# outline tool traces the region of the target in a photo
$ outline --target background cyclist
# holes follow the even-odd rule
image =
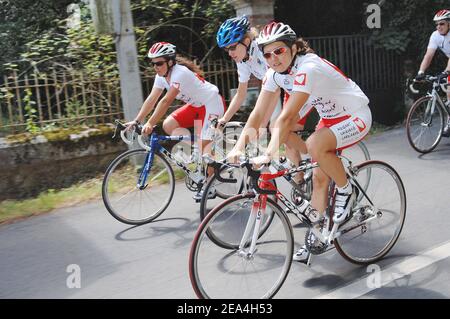
[[[248,88],[248,83],[252,74],[261,81],[269,68],[257,44],[256,39],[258,34],[256,28],[251,28],[247,16],[242,16],[229,19],[224,22],[220,27],[217,33],[216,39],[219,47],[224,49],[236,63],[239,83],[236,94],[231,101],[229,107],[223,116],[219,120],[219,124],[222,128],[239,109],[246,97]],[[290,161],[296,165],[301,161],[301,153],[307,153],[305,143],[295,133],[287,140],[286,153]],[[268,107],[260,127],[266,127],[279,100],[279,95],[274,95],[273,100]],[[302,130],[306,121],[305,116],[293,130]],[[303,176],[303,172],[294,177],[295,182],[300,182]],[[289,94],[285,94],[286,101]]]
[[[200,149],[205,153],[211,141],[210,131],[209,129],[211,120],[223,116],[225,109],[225,103],[219,92],[218,88],[204,79],[202,70],[190,60],[176,55],[176,47],[172,44],[165,42],[156,42],[149,50],[148,55],[155,70],[156,74],[152,90],[142,106],[134,121],[126,123],[130,125],[142,122],[155,107],[154,111],[143,127],[143,134],[151,134],[154,126],[159,122],[175,99],[181,100],[186,104],[170,114],[163,122],[163,130],[170,135],[185,135],[185,130],[180,131],[179,128],[190,128],[196,125],[200,134]],[[193,196],[198,201],[202,196],[201,191]],[[167,91],[163,98],[159,100],[164,90]]]
[[[425,72],[431,63],[437,49],[444,53],[448,59],[447,65],[444,72],[448,77],[447,82],[450,83],[450,14],[450,10],[445,10],[445,9],[437,12],[434,17],[433,20],[436,25],[436,30],[431,34],[427,50],[425,54],[421,63],[420,68],[416,77],[416,80],[423,80],[425,77]],[[446,137],[450,137],[450,116],[447,121],[447,124],[444,128],[442,135]],[[447,100],[446,105],[450,107],[450,90],[447,93]]]

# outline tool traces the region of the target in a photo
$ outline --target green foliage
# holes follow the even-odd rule
[[[57,28],[51,30],[43,34],[35,40],[28,42],[26,45],[27,50],[21,54],[21,59],[22,69],[27,67],[32,68],[36,71],[47,73],[61,69],[66,70],[83,70],[86,75],[98,76],[99,72],[105,75],[114,77],[118,75],[115,50],[113,39],[111,36],[103,35],[100,36],[95,33],[87,5],[81,4],[81,20],[76,28],[72,27],[68,27],[68,19],[63,19],[57,22]]]
[[[142,0],[138,1],[132,1],[133,5],[133,14],[135,26],[144,31],[138,41],[139,48],[145,47],[148,51],[148,46],[157,41],[167,41],[176,44],[179,52],[191,58],[203,58],[208,53],[211,48],[216,46],[215,35],[220,24],[228,18],[235,15],[234,9],[229,1],[215,0],[188,0],[184,1],[168,0]],[[223,53],[219,49],[215,53],[219,55]]]
[[[381,29],[373,32],[372,40],[377,46],[392,50],[417,60],[422,58],[431,33],[435,30],[433,17],[438,10],[449,7],[448,0],[400,0],[396,1],[380,1],[381,7]],[[366,5],[371,3],[367,1]]]
[[[0,74],[5,71],[4,63],[16,62],[19,55],[26,50],[26,43],[38,38],[44,33],[55,28],[58,21],[67,17],[67,5],[80,2],[82,0],[60,0],[56,1],[52,0],[0,0],[0,43],[3,43],[0,47]]]
[[[36,123],[38,119],[36,107],[35,109],[36,102],[32,99],[32,94],[31,89],[27,88],[26,90],[25,88],[25,96],[23,100],[25,106],[26,130],[31,133],[36,133],[39,131],[39,127]]]

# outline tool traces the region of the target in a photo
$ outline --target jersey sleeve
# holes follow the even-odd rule
[[[250,70],[246,64],[244,63],[237,63],[238,81],[241,83],[247,83],[250,79],[251,74]]]
[[[429,49],[434,49],[434,50],[438,49],[439,45],[438,36],[438,34],[436,30],[435,33],[434,31],[430,37],[429,43],[427,47]]]
[[[296,75],[293,83],[293,87],[292,91],[297,92],[301,92],[306,93],[312,95],[313,91],[314,82],[317,77],[318,70],[314,65],[310,64],[305,64],[299,68]]]
[[[161,77],[157,75],[156,74],[153,86],[154,88],[165,89],[164,83],[164,79]]]
[[[276,83],[274,79],[274,72],[272,69],[268,69],[262,81],[262,89],[271,92],[276,92],[279,87]]]

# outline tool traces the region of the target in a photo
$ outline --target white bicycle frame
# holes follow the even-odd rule
[[[261,194],[258,194],[253,201],[252,208],[242,237],[238,249],[238,255],[247,258],[251,258],[256,251],[256,242],[260,234],[261,220],[267,206],[267,203],[262,202]],[[331,230],[329,230],[331,219],[328,214],[325,216],[326,220],[326,224],[321,231],[315,227],[311,227],[311,230],[318,239],[323,243],[331,246],[331,242],[345,233],[342,231],[337,231],[341,224],[334,224]],[[344,231],[347,232],[373,220],[381,216],[373,212],[379,212],[378,208],[369,200],[370,204],[370,213],[371,217],[365,219],[351,228]],[[344,156],[339,155],[339,159],[347,161],[347,165],[344,165],[351,179],[354,179],[354,171],[351,160]],[[249,249],[245,250],[248,245],[248,239],[253,227],[253,231]],[[303,221],[302,216],[295,215]],[[262,203],[264,207],[260,207]]]

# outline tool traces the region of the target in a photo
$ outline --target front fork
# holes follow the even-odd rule
[[[239,255],[248,259],[251,259],[256,251],[256,243],[260,233],[261,223],[262,217],[265,213],[267,204],[267,195],[263,194],[258,194],[254,200],[252,206],[251,212],[247,222],[246,227],[239,246]],[[248,247],[250,234],[251,236],[250,246],[248,250],[244,248]]]
[[[437,100],[434,94],[432,95],[431,96],[431,100],[427,103],[427,107],[426,107],[423,125],[426,126],[430,126],[432,123],[432,116],[434,113],[436,106],[436,102]]]

